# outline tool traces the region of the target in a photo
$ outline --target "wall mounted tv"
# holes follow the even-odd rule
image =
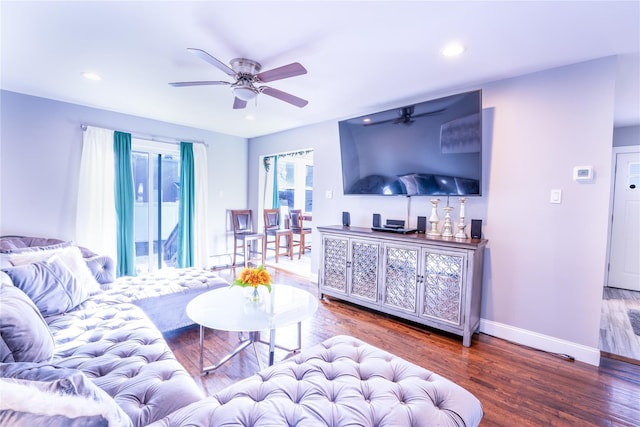
[[[344,195],[384,195],[429,196],[442,195],[481,196],[482,156],[482,90],[477,90],[436,99],[346,120],[339,121],[339,131]]]

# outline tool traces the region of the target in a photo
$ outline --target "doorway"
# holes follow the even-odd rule
[[[141,140],[132,139],[132,164],[134,179],[135,201],[134,212],[135,263],[137,274],[174,266],[177,252],[177,235],[179,214],[180,186],[180,161],[179,148],[174,145]]]
[[[611,206],[612,218],[609,235],[608,272],[603,294],[600,336],[600,350],[607,354],[633,360],[640,362],[640,146],[626,147],[613,147],[613,180]]]
[[[262,209],[276,208],[280,209],[281,225],[282,229],[288,226],[288,219],[290,211],[294,209],[303,211],[303,227],[313,229],[313,149],[276,154],[264,157],[262,162],[265,172],[265,177],[263,181],[263,196],[259,203],[260,213],[258,217],[261,230],[262,226]],[[311,250],[313,250],[313,242],[310,249],[306,249],[304,254],[298,257],[298,247],[295,248],[293,259],[281,256],[276,264],[273,252],[267,251],[266,258],[266,264],[272,267],[288,271],[306,277],[310,276],[311,266]],[[313,237],[307,236],[307,241]]]

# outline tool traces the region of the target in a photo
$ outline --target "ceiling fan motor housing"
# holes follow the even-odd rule
[[[239,74],[245,74],[254,75],[259,73],[261,69],[261,64],[255,61],[249,59],[243,58],[235,58],[230,61],[231,68]]]

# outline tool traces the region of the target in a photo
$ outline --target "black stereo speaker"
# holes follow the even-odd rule
[[[417,232],[420,233],[426,233],[427,227],[427,218],[423,216],[418,216],[417,219]]]
[[[342,212],[342,225],[347,227],[350,226],[350,213],[348,212]]]
[[[471,238],[474,239],[481,239],[482,233],[482,220],[472,219],[471,222]]]
[[[373,225],[371,225],[375,228],[377,228],[381,227],[381,215],[376,213],[374,213],[373,216]]]

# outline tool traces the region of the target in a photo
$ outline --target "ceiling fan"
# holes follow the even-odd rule
[[[307,71],[301,64],[296,62],[269,70],[260,72],[262,67],[260,63],[246,58],[235,58],[230,61],[230,67],[201,49],[189,48],[187,50],[234,78],[235,82],[219,81],[208,81],[174,82],[168,84],[174,87],[217,85],[229,85],[235,97],[233,105],[233,109],[242,109],[246,107],[247,102],[256,98],[258,94],[263,93],[301,108],[307,105],[308,101],[290,94],[268,86],[256,86],[262,83],[266,83],[307,73]]]
[[[446,108],[440,109],[419,114],[415,114],[415,106],[407,106],[402,108],[398,111],[399,117],[392,119],[385,120],[365,123],[365,126],[367,126],[393,122],[393,124],[402,124],[408,126],[413,123],[415,118],[434,115],[440,114],[446,110]]]

